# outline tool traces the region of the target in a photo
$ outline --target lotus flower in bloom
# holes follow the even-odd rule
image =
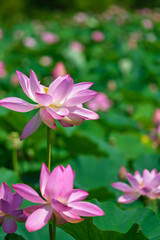
[[[102,92],[100,93],[98,93],[96,97],[88,102],[87,105],[87,107],[93,111],[99,111],[97,110],[106,111],[111,107],[111,103],[107,96]]]
[[[78,126],[85,120],[94,119],[98,119],[99,117],[97,114],[87,109],[83,108],[82,103],[88,101],[98,93],[89,89],[93,83],[85,82],[74,84],[73,79],[68,75],[60,76],[50,84],[48,88],[40,84],[35,73],[31,70],[29,78],[21,72],[17,71],[18,78],[23,90],[28,97],[38,104],[32,104],[25,101],[19,98],[15,97],[8,97],[0,100],[0,106],[19,112],[26,112],[30,111],[34,109],[40,109],[27,124],[24,129],[21,138],[21,140],[27,137],[37,130],[40,125],[42,121],[49,127],[56,130],[56,124],[54,120],[55,118],[60,122],[62,126],[67,127],[71,127],[74,125]]]
[[[21,206],[23,199],[19,194],[15,193],[13,194],[11,190],[8,185],[4,182],[3,182],[0,188],[0,224],[2,224],[3,231],[7,233],[12,233],[16,232],[17,228],[17,226],[16,221],[21,222],[25,222],[26,218],[23,213],[23,210],[19,210],[20,205]]]
[[[92,34],[92,39],[96,42],[100,42],[104,40],[104,36],[103,32],[99,31],[100,30],[95,30]]]
[[[2,78],[6,76],[6,72],[4,63],[1,61],[0,62],[0,78]]]
[[[58,42],[59,41],[59,37],[57,35],[50,32],[43,32],[41,36],[42,40],[45,42],[49,44],[53,44]]]
[[[78,52],[83,52],[84,48],[84,45],[81,43],[77,41],[73,41],[72,43],[71,41],[70,47],[73,51]]]
[[[33,48],[37,45],[37,41],[32,37],[26,37],[23,41],[24,46],[25,46],[29,48]]]
[[[50,173],[48,169],[44,163],[42,165],[40,177],[40,189],[43,199],[38,195],[36,191],[27,185],[23,184],[16,184],[12,186],[14,190],[18,193],[23,197],[32,202],[37,203],[40,205],[35,205],[24,209],[24,214],[28,217],[26,223],[26,227],[30,232],[35,231],[41,228],[46,225],[48,221],[54,217],[56,217],[56,224],[62,224],[68,222],[77,223],[83,220],[80,216],[87,216],[91,217],[104,215],[104,212],[97,206],[89,202],[81,201],[88,196],[87,192],[80,189],[73,189],[73,185],[75,173],[69,164],[65,169],[62,165],[57,167]]]
[[[142,24],[142,26],[146,29],[152,29],[153,27],[153,22],[149,19],[143,19]]]
[[[153,169],[150,173],[146,168],[143,172],[143,173],[142,177],[138,171],[136,171],[133,176],[129,173],[127,173],[127,178],[131,186],[127,185],[126,183],[120,182],[112,183],[112,186],[117,189],[122,191],[125,194],[118,198],[118,202],[123,203],[130,203],[134,201],[140,197],[141,195],[144,196],[148,197],[149,199],[153,199],[160,198],[160,173],[157,173],[156,169]]]
[[[152,141],[153,139],[153,147],[156,148],[160,145],[160,125],[158,125],[157,128],[152,129],[151,134],[150,132],[150,137]]]
[[[156,125],[160,124],[160,109],[157,108],[155,111],[153,119],[155,124],[158,124]]]
[[[11,84],[15,86],[19,84],[19,80],[16,74],[13,74],[11,77]]]
[[[53,60],[50,56],[42,56],[39,60],[40,65],[45,66],[50,66],[52,64]]]

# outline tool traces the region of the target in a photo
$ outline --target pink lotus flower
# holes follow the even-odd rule
[[[153,147],[156,148],[160,145],[160,125],[158,125],[157,128],[152,129],[151,134],[150,132],[150,137],[152,141],[153,139]]]
[[[53,79],[58,78],[56,77],[62,76],[66,74],[67,74],[66,68],[65,67],[63,63],[64,62],[58,62],[53,70],[52,75]]]
[[[59,37],[57,35],[50,32],[43,32],[41,36],[42,40],[47,43],[50,44],[51,44],[55,43],[59,41]]]
[[[149,199],[153,199],[160,198],[160,174],[159,172],[158,174],[156,169],[153,169],[150,173],[146,168],[143,172],[143,176],[140,175],[139,171],[136,171],[133,176],[129,173],[127,173],[127,178],[131,186],[127,185],[126,183],[120,182],[112,183],[111,185],[115,188],[122,191],[125,194],[118,198],[118,202],[123,203],[130,203],[134,201],[140,197],[141,195],[144,196],[148,197]]]
[[[78,52],[83,52],[84,50],[84,45],[81,43],[77,41],[73,41],[72,43],[71,41],[70,47],[73,51]]]
[[[1,28],[0,30],[0,39],[4,38],[3,37],[3,32]]]
[[[40,65],[44,66],[47,67],[45,66],[50,66],[52,64],[53,60],[50,56],[42,56],[39,60]]]
[[[2,78],[6,76],[6,72],[4,63],[1,61],[0,62],[0,78]]]
[[[19,208],[21,205],[23,201],[23,199],[19,194],[15,193],[13,194],[11,190],[8,185],[4,182],[3,182],[0,188],[0,224],[2,224],[3,231],[7,233],[12,233],[16,232],[17,228],[17,226],[16,221],[21,222],[25,222],[26,218],[23,213],[23,210],[19,210]]]
[[[155,124],[160,124],[160,109],[156,109],[154,115],[153,119]]]
[[[92,39],[96,42],[102,42],[104,39],[104,35],[101,31],[97,30],[93,32],[92,35]]]
[[[8,97],[0,100],[0,106],[19,112],[26,112],[30,111],[34,109],[40,109],[27,124],[24,129],[21,138],[21,140],[27,137],[37,130],[40,125],[42,121],[49,127],[56,130],[56,124],[54,118],[58,120],[62,126],[67,127],[71,127],[74,125],[78,126],[85,120],[94,119],[98,119],[99,117],[97,114],[87,109],[83,108],[82,104],[87,101],[88,101],[98,93],[92,90],[89,90],[93,83],[85,82],[74,84],[73,79],[68,75],[62,76],[64,77],[59,77],[50,84],[48,88],[40,84],[35,73],[31,70],[29,78],[21,72],[17,71],[18,78],[23,90],[25,94],[37,104],[32,104],[25,101],[19,98],[15,97]]]
[[[123,166],[122,165],[119,171],[119,175],[118,173],[119,178],[121,181],[125,181],[126,179],[127,170],[125,170],[127,169]]]
[[[38,195],[36,191],[27,185],[23,184],[16,184],[12,186],[14,190],[22,196],[29,201],[40,204],[38,205],[31,206],[24,209],[24,214],[28,217],[26,223],[26,227],[29,232],[38,230],[47,224],[48,221],[54,217],[56,217],[56,224],[63,224],[67,222],[77,223],[83,220],[80,216],[90,216],[88,217],[97,216],[101,216],[105,214],[100,208],[93,204],[88,202],[82,201],[84,199],[89,195],[86,191],[79,189],[73,189],[73,185],[75,173],[69,164],[65,169],[62,165],[57,167],[50,173],[48,169],[44,163],[42,165],[40,177],[40,189],[43,199]]]
[[[106,111],[111,107],[111,103],[107,96],[102,92],[101,92],[99,93],[98,93],[96,97],[88,102],[87,105],[87,107],[93,111],[98,111],[98,110],[102,111]]]
[[[18,85],[19,84],[19,80],[16,74],[13,74],[11,77],[11,84],[14,85]]]
[[[23,41],[24,46],[25,46],[29,48],[33,48],[37,45],[37,41],[32,37],[26,37]]]
[[[146,29],[152,29],[153,27],[153,22],[149,19],[143,19],[142,22],[142,26]]]
[[[88,15],[86,13],[82,12],[79,12],[75,14],[73,18],[74,21],[78,23],[84,23],[88,21]]]

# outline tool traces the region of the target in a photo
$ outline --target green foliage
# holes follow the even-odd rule
[[[12,234],[7,234],[4,239],[5,240],[25,240],[23,237],[14,233]]]
[[[107,200],[111,198],[114,198],[115,196],[111,191],[110,193],[106,187],[100,187],[98,188],[97,188],[89,190],[89,197],[88,195],[87,200],[91,200],[95,198],[100,202],[106,201]]]
[[[118,148],[121,149],[121,150],[124,155],[127,160],[128,158],[128,160],[137,158],[137,157],[142,155],[148,153],[148,154],[154,152],[152,146],[146,144],[145,146],[141,140],[141,136],[138,136],[138,134],[129,133],[123,134],[116,133],[112,133],[111,135],[111,139]],[[127,146],[132,146],[131,148],[129,147],[127,149]]]
[[[21,223],[20,225],[18,222],[18,225],[17,234],[7,234],[7,235],[3,232],[2,231],[2,227],[0,230],[0,235],[1,239],[8,240],[28,240],[32,239],[36,240],[43,239],[49,239],[48,230],[48,226],[46,226],[42,229],[36,232],[28,232],[25,227],[24,224]],[[73,237],[62,230],[58,228],[56,230],[57,239],[73,240],[74,239]]]
[[[139,225],[135,224],[128,232],[124,234],[117,231],[102,231],[95,226],[92,219],[85,219],[85,221],[81,223],[75,225],[67,224],[62,226],[61,228],[72,235],[76,240],[81,240],[85,239],[90,240],[94,239],[95,240],[111,240],[109,239],[118,240],[129,240],[127,239],[134,240],[148,240],[141,232]]]
[[[160,236],[160,232],[159,227],[160,221],[150,209],[144,208],[136,208],[128,210],[122,210],[118,208],[115,204],[111,203],[102,203],[98,205],[104,210],[106,214],[101,217],[95,217],[94,220],[90,218],[86,218],[83,222],[76,224],[70,224],[70,223],[60,226],[63,230],[71,234],[74,238],[78,240],[85,239],[93,239],[97,240],[101,239],[104,240],[111,239],[120,240],[124,239],[137,240],[147,239],[154,240],[158,240]]]
[[[123,210],[119,209],[115,204],[111,203],[101,203],[100,206],[105,212],[106,213],[103,217],[99,218],[100,217],[94,218],[94,224],[99,228],[104,231],[108,230],[117,231],[123,233],[127,232],[135,222],[139,225],[142,232],[145,236],[151,240],[154,240],[159,238],[160,236],[160,232],[159,227],[160,221],[158,217],[154,214],[152,210],[145,208],[138,208]]]
[[[2,182],[6,182],[10,187],[15,181],[16,183],[19,179],[19,178],[16,174],[16,173],[11,170],[7,169],[3,167],[1,167],[0,170],[0,184],[1,186]]]

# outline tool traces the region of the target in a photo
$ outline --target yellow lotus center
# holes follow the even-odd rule
[[[55,105],[51,104],[49,106],[50,108],[61,107],[62,104],[60,103],[56,104],[53,104]],[[48,92],[48,87],[44,87],[44,91],[46,95]],[[39,107],[43,108],[44,110],[45,108],[45,106],[39,104]]]
[[[1,211],[0,212],[0,216],[3,216],[8,215],[6,214]]]
[[[58,197],[57,200],[63,204],[67,203],[66,202],[65,199],[64,199],[60,197]]]
[[[47,95],[48,91],[48,87],[44,87],[44,91]]]
[[[55,105],[52,104],[48,106],[52,108],[53,107],[57,107],[61,106],[61,104],[57,104]],[[44,87],[44,91],[46,95],[48,92],[48,87]]]
[[[141,188],[143,188],[143,183],[141,182],[143,181],[139,182]]]

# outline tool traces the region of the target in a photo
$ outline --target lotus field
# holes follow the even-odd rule
[[[160,14],[160,10],[141,9],[131,13],[126,10],[116,6],[112,6],[101,14],[96,14],[80,12],[73,14],[56,14],[49,20],[26,20],[9,27],[5,24],[0,26],[0,195],[0,240],[28,240],[32,239],[67,240],[160,240],[160,234]]]

